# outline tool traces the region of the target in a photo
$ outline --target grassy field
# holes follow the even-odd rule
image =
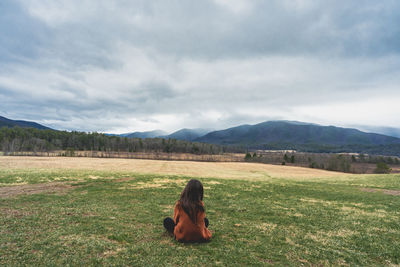
[[[244,265],[361,265],[365,266],[376,265],[399,266],[400,259],[400,175],[351,175],[291,167],[243,163],[211,163],[98,159],[87,160],[66,158],[19,158],[0,157],[0,265],[113,265],[168,266],[183,265],[192,266],[215,265],[227,266]],[[182,244],[175,241],[162,229],[162,218],[172,215],[173,206],[185,184],[192,177],[196,177],[204,183],[206,212],[213,235],[212,242],[204,244]]]

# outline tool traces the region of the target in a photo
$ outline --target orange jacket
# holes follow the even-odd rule
[[[175,206],[174,211],[174,221],[176,225],[174,230],[174,234],[177,241],[184,242],[198,242],[207,241],[211,239],[211,233],[205,226],[205,221],[204,223],[205,216],[205,212],[199,212],[197,215],[197,222],[198,223],[194,224],[188,215],[183,209],[178,201]],[[203,207],[205,205],[202,203]]]

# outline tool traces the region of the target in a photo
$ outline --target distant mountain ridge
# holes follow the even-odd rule
[[[134,138],[156,138],[171,139],[175,139],[187,141],[193,141],[193,140],[202,136],[211,131],[210,129],[206,129],[200,128],[192,129],[184,128],[170,134],[164,131],[160,130],[149,131],[141,132],[137,132],[121,134],[119,136],[123,137]],[[110,134],[113,135],[115,134]]]
[[[189,129],[185,128],[172,133],[161,138],[165,138],[174,139],[189,141],[192,141],[210,132],[212,130],[208,129],[199,128],[193,129]]]
[[[282,120],[278,121],[268,121],[253,125],[246,124],[222,130],[208,132],[208,129],[189,129],[185,128],[170,134],[166,134],[159,130],[147,132],[137,132],[128,134],[120,135],[125,137],[146,138],[155,138],[174,139],[224,145],[232,145],[247,146],[255,148],[260,148],[266,145],[272,144],[277,147],[303,145],[320,145],[337,146],[360,145],[377,145],[400,144],[400,138],[380,134],[363,132],[357,129],[332,126],[324,126],[312,123],[301,122],[295,121]]]
[[[8,128],[19,126],[17,127],[28,128],[44,129],[53,130],[51,128],[44,126],[35,122],[19,120],[13,120],[0,116],[0,128],[3,127],[10,127]]]
[[[381,134],[395,137],[400,138],[400,128],[388,127],[371,126],[367,126],[359,125],[361,126],[357,126],[356,128],[366,132],[374,133],[378,133]]]
[[[153,131],[137,132],[123,134],[119,135],[122,137],[135,138],[154,138],[166,135],[167,133],[161,130],[155,130]]]
[[[246,124],[222,130],[212,131],[203,128],[191,129],[185,128],[169,134],[161,130],[128,133],[117,135],[122,137],[137,138],[155,138],[174,139],[214,144],[244,146],[254,148],[277,147],[275,148],[290,147],[297,147],[301,149],[307,149],[307,147],[326,146],[328,150],[340,147],[347,146],[347,150],[352,150],[351,146],[355,145],[368,146],[374,146],[374,149],[379,150],[379,146],[386,146],[385,150],[392,145],[400,146],[400,138],[381,134],[364,132],[353,128],[345,128],[333,126],[322,126],[317,124],[294,121],[268,121],[253,125]],[[19,120],[13,120],[0,116],[0,127],[29,127],[39,129],[52,129],[35,122]],[[390,130],[394,131],[394,128],[386,128],[383,130]]]
[[[380,134],[366,133],[356,129],[331,126],[323,126],[314,124],[286,121],[268,121],[254,125],[243,125],[209,133],[201,137],[194,140],[194,141],[225,145],[245,145],[256,146],[266,144],[277,144],[281,143],[292,144],[301,144],[340,145],[348,145],[352,144],[367,145],[377,145],[400,144],[400,138],[393,137]]]

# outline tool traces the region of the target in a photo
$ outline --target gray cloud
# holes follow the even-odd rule
[[[400,99],[398,88],[400,81],[400,4],[396,1],[277,1],[212,0],[206,1],[41,1],[26,0],[16,1],[3,0],[0,4],[0,33],[7,38],[0,38],[0,112],[10,118],[35,120],[59,129],[124,132],[159,128],[173,130],[183,127],[221,128],[243,123],[254,123],[268,119],[294,119],[330,124],[377,124],[400,127],[395,116],[400,112],[398,105],[389,103]],[[367,104],[375,108],[368,110]]]
[[[7,62],[23,62],[24,59],[35,59],[38,55],[37,51],[43,44],[43,40],[48,33],[45,26],[39,21],[28,14],[14,1],[5,0],[0,2],[0,32],[2,36],[0,39],[0,62],[2,65]]]

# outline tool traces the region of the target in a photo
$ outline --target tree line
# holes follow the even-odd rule
[[[388,144],[384,145],[380,144],[373,145],[375,144],[367,145],[359,144],[337,145],[322,144],[312,143],[299,144],[283,143],[269,143],[269,144],[249,146],[248,149],[253,150],[294,150],[303,152],[314,153],[359,153],[373,155],[378,155],[395,156],[400,157],[400,144]]]
[[[96,151],[131,152],[155,152],[178,153],[209,154],[219,154],[229,152],[238,152],[243,151],[243,148],[237,147],[227,147],[219,145],[185,141],[173,139],[151,138],[131,138],[107,135],[95,132],[90,133],[74,131],[70,132],[66,131],[46,130],[41,130],[33,128],[24,128],[16,127],[10,128],[4,127],[0,129],[0,150],[7,152],[32,151],[42,152],[58,150]]]
[[[298,152],[270,152],[259,150],[261,151],[247,152],[244,158],[245,161],[252,162],[287,165],[291,165],[336,171],[352,173],[364,173],[367,171],[368,165],[376,165],[375,173],[388,173],[391,171],[390,166],[395,165],[400,165],[400,160],[398,157],[388,156],[382,156],[362,154],[354,154],[320,153]]]

